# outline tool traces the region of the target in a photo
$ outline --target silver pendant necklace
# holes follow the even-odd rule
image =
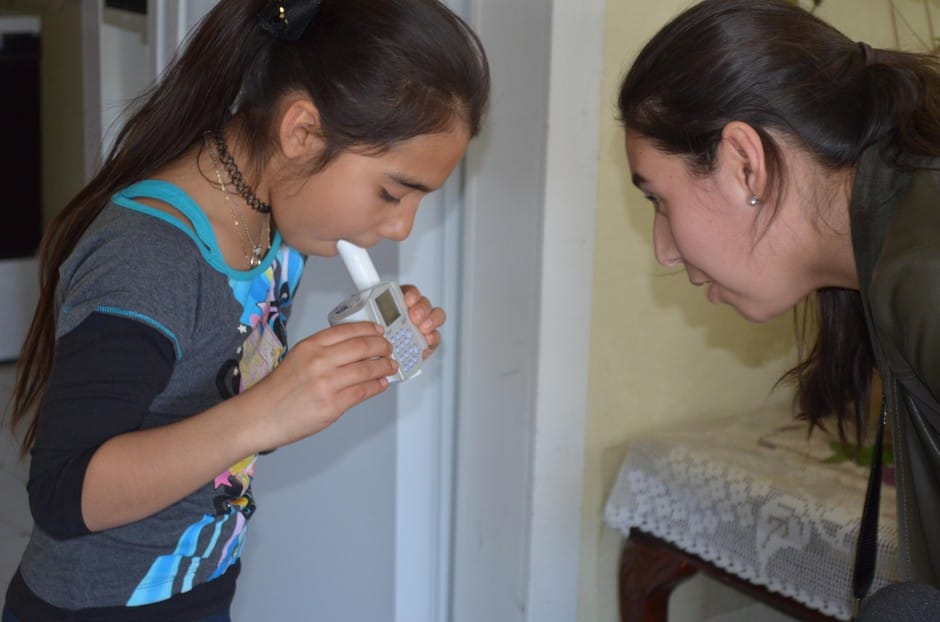
[[[258,267],[262,262],[266,248],[270,241],[270,232],[269,225],[270,217],[268,213],[263,213],[260,235],[257,244],[252,238],[245,223],[241,217],[238,207],[231,198],[227,187],[223,180],[218,156],[212,148],[209,141],[210,132],[205,132],[204,137],[205,145],[211,159],[218,183],[230,208],[235,226],[240,229],[247,245],[243,250],[245,258],[248,262],[250,268]]]

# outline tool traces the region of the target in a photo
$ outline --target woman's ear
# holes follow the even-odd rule
[[[299,95],[287,99],[283,104],[283,112],[280,123],[278,135],[281,149],[285,158],[289,160],[307,160],[319,152],[323,142],[321,136],[318,109],[309,97]]]
[[[765,195],[768,189],[766,161],[761,137],[751,125],[738,121],[731,121],[722,130],[722,141],[719,148],[722,163],[741,187],[746,196],[745,200],[755,205],[770,198]]]

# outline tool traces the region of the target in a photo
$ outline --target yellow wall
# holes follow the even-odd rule
[[[683,421],[747,411],[764,404],[789,401],[792,392],[786,387],[770,392],[780,374],[796,362],[792,315],[759,326],[742,320],[731,308],[710,306],[701,290],[690,286],[683,272],[673,274],[655,265],[651,244],[652,208],[629,183],[621,131],[615,121],[616,90],[629,62],[648,38],[671,17],[690,4],[689,0],[609,0],[607,9],[600,156],[589,397],[586,437],[579,620],[583,622],[613,622],[617,620],[616,573],[621,540],[618,533],[603,526],[603,505],[628,442],[637,435]],[[892,47],[895,40],[888,0],[825,0],[817,13],[851,36],[877,47]],[[920,40],[928,40],[922,0],[894,0],[902,15],[896,21],[902,47],[916,47],[918,40],[904,24],[909,22],[920,30]],[[937,0],[929,0],[935,13],[940,14]]]

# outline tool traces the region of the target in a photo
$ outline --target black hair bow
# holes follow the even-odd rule
[[[277,39],[292,42],[301,38],[313,19],[320,5],[323,0],[271,0],[259,16],[261,27]]]

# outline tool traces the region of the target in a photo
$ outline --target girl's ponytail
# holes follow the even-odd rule
[[[37,413],[53,363],[55,335],[55,295],[59,277],[59,267],[70,254],[89,225],[119,189],[146,177],[181,155],[209,129],[222,127],[231,115],[231,106],[238,94],[243,77],[250,66],[260,56],[271,37],[258,26],[258,15],[267,0],[231,0],[221,2],[206,16],[158,82],[132,104],[127,118],[102,166],[92,179],[56,216],[48,225],[39,249],[40,293],[36,310],[17,365],[17,380],[13,389],[11,427],[15,428],[32,412],[32,418],[20,444],[24,454],[31,446],[35,436]]]
[[[138,99],[126,124],[120,132],[102,173],[111,165],[135,173],[130,177],[137,178],[175,159],[201,138],[204,130],[220,128],[231,116],[231,107],[237,96],[245,73],[262,51],[271,36],[258,27],[257,15],[266,0],[243,0],[239,2],[222,2],[206,16],[185,44],[181,53],[173,59],[158,83]]]

